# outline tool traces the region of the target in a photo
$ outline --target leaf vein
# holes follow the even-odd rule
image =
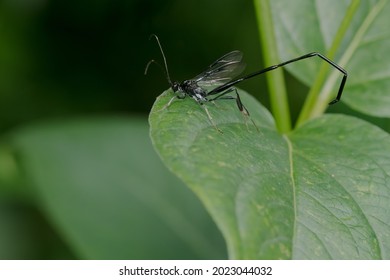
[[[309,158],[304,156],[304,154],[298,152],[298,155],[317,167],[319,169],[326,174],[336,182],[340,188],[344,190],[349,196],[358,208],[360,211],[362,216],[371,230],[372,233],[375,237],[376,242],[377,240],[377,244],[380,244],[380,241],[375,230],[369,221],[368,217],[366,215],[360,205],[352,194],[345,188],[342,185],[335,177],[326,170],[323,168],[313,160]],[[351,234],[350,227],[341,220],[334,214],[324,205],[321,203],[314,197],[308,193],[306,192],[302,192],[310,196],[323,206],[326,209],[338,220],[346,227]],[[378,246],[378,252],[380,257],[382,258],[382,255],[380,246]],[[357,240],[354,239],[352,234],[352,237],[355,242],[356,247],[358,250]]]

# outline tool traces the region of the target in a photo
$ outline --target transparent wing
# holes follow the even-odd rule
[[[198,83],[199,86],[208,87],[215,87],[230,81],[244,70],[245,65],[242,61],[243,54],[239,51],[236,50],[228,53],[223,56],[210,65],[207,69],[192,79],[193,80]]]

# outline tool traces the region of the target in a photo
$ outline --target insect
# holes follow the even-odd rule
[[[162,55],[164,63],[166,77],[173,91],[177,94],[162,108],[164,109],[170,106],[175,99],[183,99],[188,96],[194,99],[205,111],[210,122],[218,132],[222,132],[215,124],[207,108],[204,104],[208,102],[213,102],[217,100],[226,99],[235,100],[238,108],[245,118],[249,118],[258,131],[258,127],[250,117],[249,112],[242,102],[239,94],[237,90],[234,86],[243,81],[294,62],[316,56],[322,59],[340,71],[343,75],[339,89],[336,98],[331,101],[329,105],[337,103],[341,98],[342,92],[348,76],[346,71],[341,67],[323,55],[317,52],[313,52],[263,69],[234,80],[232,79],[241,74],[245,67],[245,63],[242,60],[243,54],[239,51],[235,50],[226,54],[214,62],[204,71],[192,79],[186,80],[182,82],[172,81],[170,77],[166,58],[162,47],[158,37],[154,34],[150,35],[156,39]],[[145,76],[151,63],[156,63],[161,67],[155,60],[151,60],[147,65],[145,71]],[[233,92],[235,96],[227,95]]]

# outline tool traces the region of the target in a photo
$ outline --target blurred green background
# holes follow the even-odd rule
[[[163,166],[152,148],[148,135],[147,115],[156,97],[168,87],[164,74],[154,64],[146,77],[144,71],[147,62],[152,58],[161,61],[161,55],[155,41],[149,41],[150,33],[158,34],[165,50],[172,78],[181,80],[195,76],[217,58],[234,49],[244,51],[248,73],[262,66],[253,5],[251,1],[168,1],[106,0],[98,1],[2,0],[0,6],[0,259],[167,259],[227,258],[224,241],[217,228],[196,197]],[[264,77],[242,84],[245,90],[262,89],[257,95],[261,101],[267,103]]]
[[[161,56],[155,41],[148,41],[150,33],[158,34],[165,49],[172,77],[179,80],[189,78],[194,76],[223,54],[234,49],[239,49],[244,52],[248,72],[259,68],[260,61],[258,37],[252,1],[146,1],[104,0],[93,3],[89,1],[5,0],[1,3],[0,20],[0,33],[1,39],[0,52],[1,66],[0,79],[1,100],[0,105],[1,127],[3,131],[34,120],[81,114],[102,113],[133,113],[146,115],[157,95],[168,86],[164,76],[158,67],[152,67],[148,76],[143,74],[146,63],[153,58],[161,60]],[[261,77],[256,81],[248,81],[243,87],[258,87]]]
[[[147,119],[148,113],[156,97],[169,87],[164,75],[154,64],[146,77],[144,71],[147,62],[152,58],[161,61],[161,55],[155,41],[148,41],[152,32],[159,36],[168,60],[171,77],[180,81],[195,76],[216,59],[234,49],[242,50],[247,65],[246,74],[263,67],[255,14],[252,1],[194,0],[184,1],[104,0],[98,1],[2,0],[0,6],[0,259],[222,259],[227,257],[224,241],[217,228],[196,197],[162,165],[149,141]],[[308,89],[287,74],[288,89],[295,94],[289,97],[292,104],[292,116],[296,116]],[[265,77],[258,77],[239,85],[268,107]],[[331,111],[347,111],[346,107],[341,105]]]

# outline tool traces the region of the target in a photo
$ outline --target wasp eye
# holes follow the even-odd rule
[[[176,82],[174,82],[171,87],[174,92],[178,91],[179,87],[179,84]]]

